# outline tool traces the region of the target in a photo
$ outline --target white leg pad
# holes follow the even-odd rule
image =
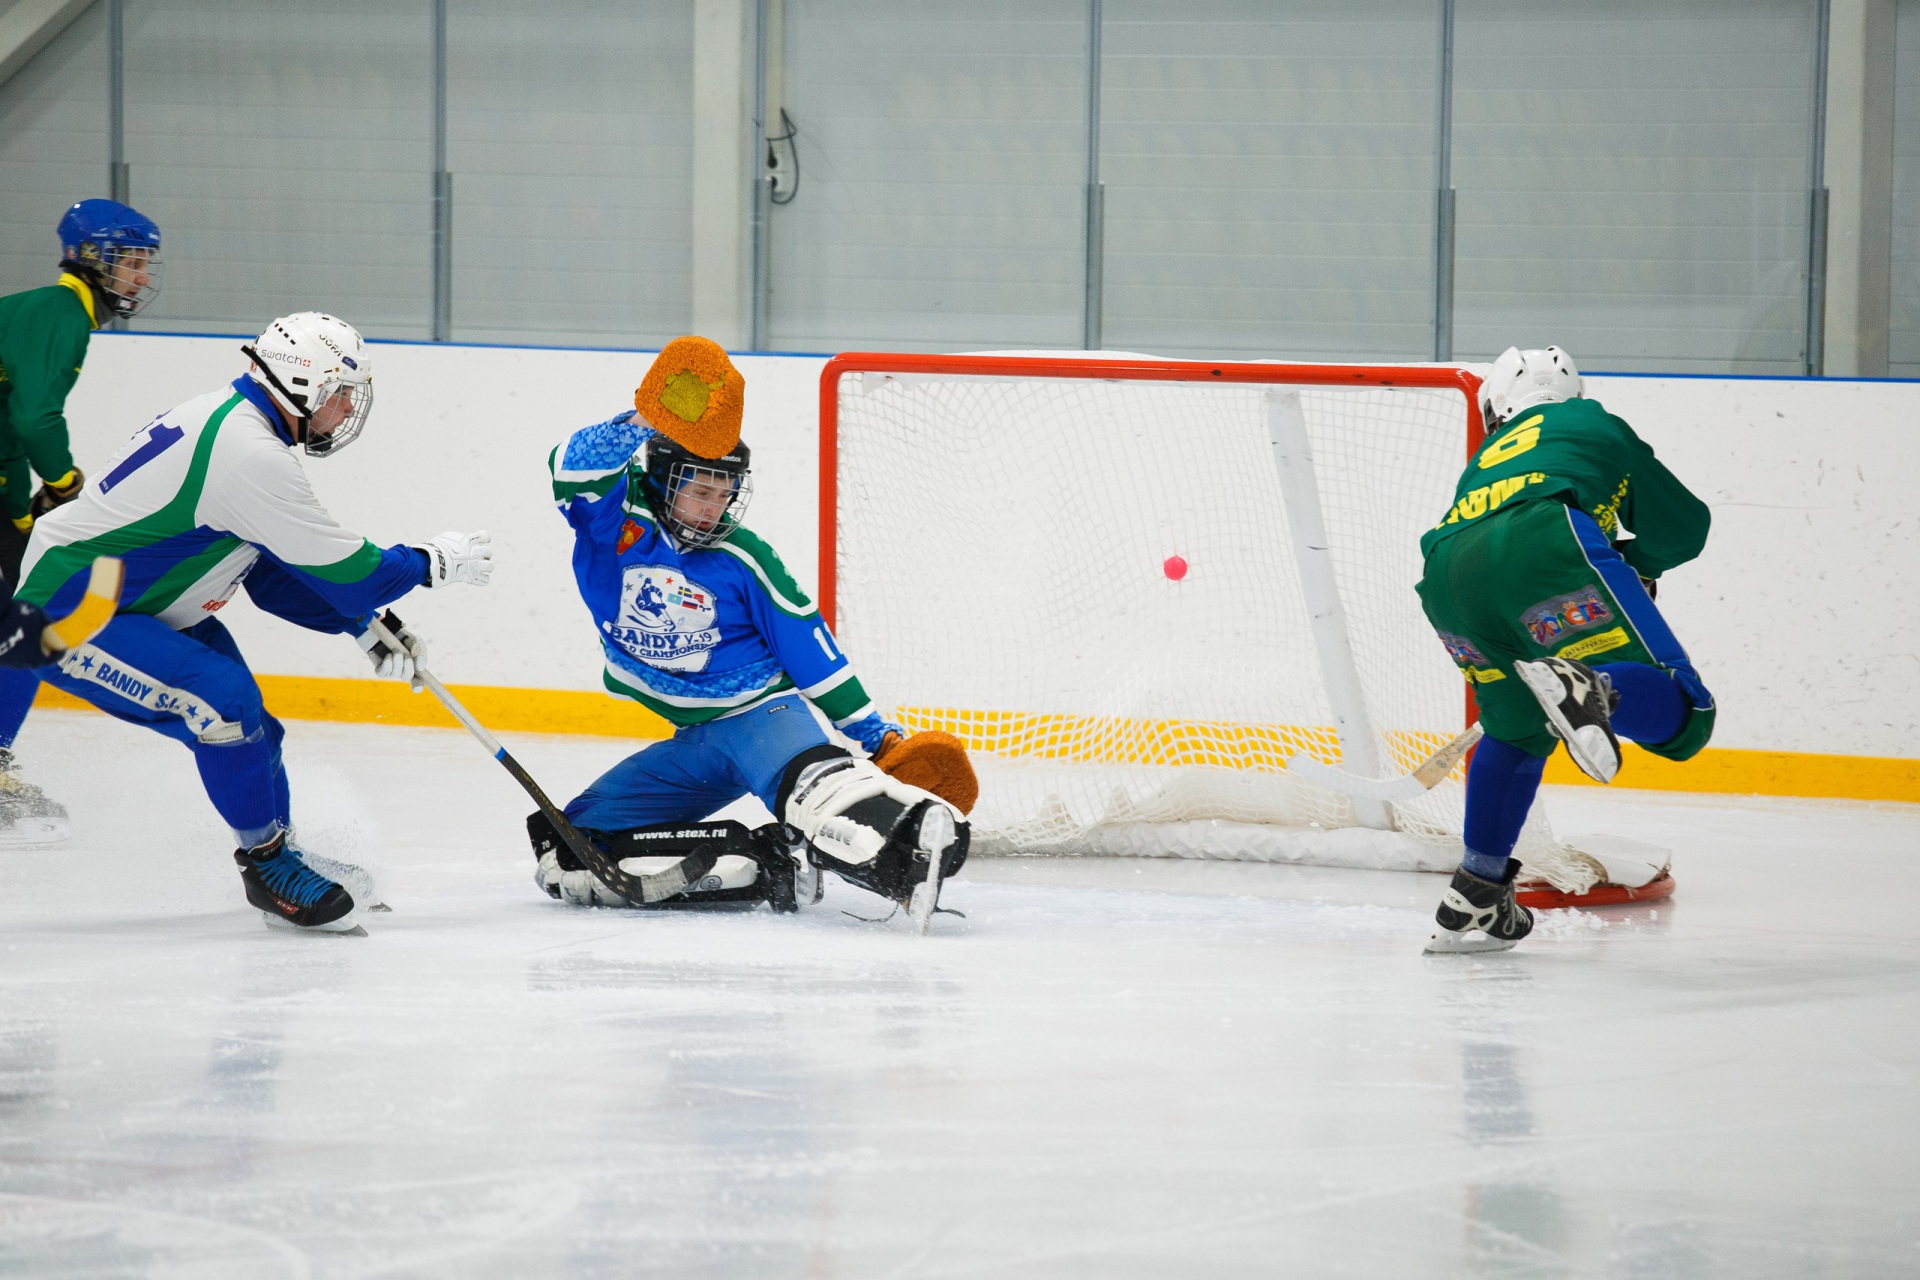
[[[827,855],[856,867],[871,863],[884,850],[892,833],[850,816],[848,812],[865,801],[883,796],[909,810],[930,800],[952,811],[956,825],[963,820],[959,813],[933,793],[896,780],[866,759],[847,757],[818,762],[803,769],[788,799],[784,820],[801,831],[811,845]]]

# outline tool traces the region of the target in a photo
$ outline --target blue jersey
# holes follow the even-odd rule
[[[886,732],[901,730],[878,714],[820,615],[768,544],[738,525],[719,544],[694,550],[677,547],[649,505],[632,455],[653,430],[632,411],[576,432],[548,457],[555,502],[576,533],[572,562],[577,584],[601,638],[606,689],[644,705],[679,728],[733,715],[794,689],[817,706],[832,724],[873,752]]]

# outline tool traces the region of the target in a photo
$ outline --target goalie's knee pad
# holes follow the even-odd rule
[[[851,756],[838,748],[822,747],[801,754],[788,765],[779,794],[779,815],[802,834],[821,863],[842,877],[895,901],[904,901],[925,876],[929,854],[921,830],[928,811],[937,805],[952,817],[954,836],[941,855],[942,879],[955,874],[965,862],[970,832],[960,813],[932,793],[893,778],[867,760]]]
[[[582,830],[583,834],[629,875],[656,875],[690,859],[710,867],[676,896],[650,905],[668,907],[769,903],[775,911],[795,911],[803,896],[808,903],[818,901],[817,881],[796,885],[798,868],[790,850],[799,838],[777,823],[751,830],[737,821],[666,824],[618,831]],[[527,830],[537,859],[536,884],[553,897],[579,905],[638,906],[604,884],[578,860],[543,813],[537,811],[527,817]]]

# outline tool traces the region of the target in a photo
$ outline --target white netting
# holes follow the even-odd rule
[[[1391,811],[1395,832],[1357,831],[1354,801],[1287,773],[1287,761],[1304,750],[1331,764],[1341,760],[1268,429],[1268,385],[868,373],[840,377],[838,420],[837,634],[870,690],[910,728],[949,730],[975,750],[983,791],[973,817],[977,849],[1005,853],[1129,852],[1450,869],[1458,858],[1462,791],[1457,779]],[[1467,452],[1467,405],[1461,391],[1374,386],[1298,387],[1349,638],[1384,771],[1404,775],[1465,727],[1462,680],[1424,618],[1414,588],[1421,569],[1418,538],[1446,508]],[[1552,838],[1536,825],[1522,848],[1548,849]],[[1177,582],[1166,569],[1176,555],[1187,567]]]

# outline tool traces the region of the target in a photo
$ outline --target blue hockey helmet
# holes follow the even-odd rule
[[[114,314],[123,318],[139,314],[159,292],[161,234],[156,223],[127,205],[109,199],[96,198],[79,201],[68,210],[57,226],[63,252],[62,265],[88,281],[109,298]]]

